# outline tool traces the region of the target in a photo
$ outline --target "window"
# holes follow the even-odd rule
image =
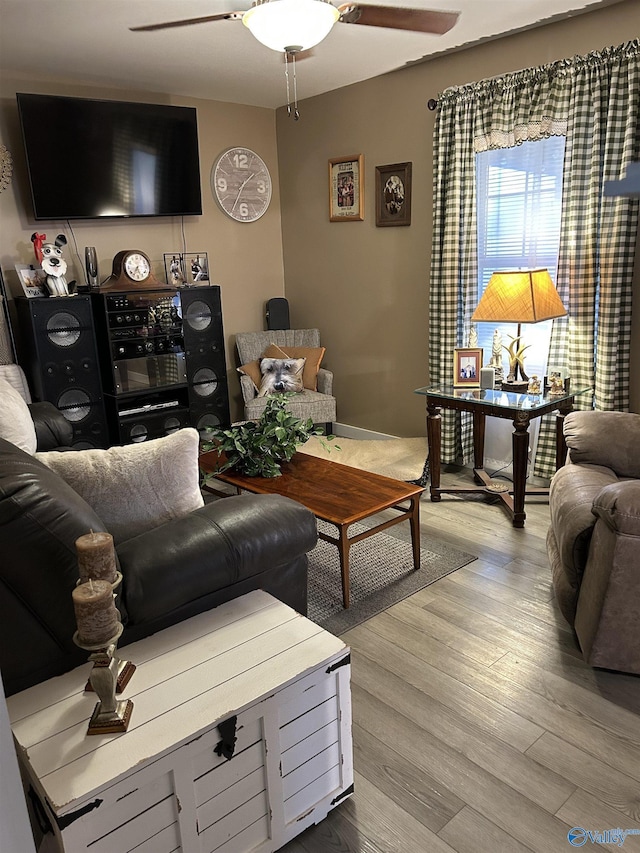
[[[562,179],[565,138],[559,136],[524,143],[512,148],[486,151],[476,154],[476,170],[479,297],[494,271],[515,268],[546,267],[555,283],[559,248],[562,195]],[[525,354],[525,367],[528,374],[544,375],[552,320],[533,325],[522,325],[523,343],[530,345]],[[484,349],[486,363],[491,352],[494,324],[480,323],[478,327],[478,345]],[[498,327],[506,344],[516,332],[516,324],[506,324]]]

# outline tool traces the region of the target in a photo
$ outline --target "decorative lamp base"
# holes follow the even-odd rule
[[[501,390],[509,392],[520,393],[526,393],[528,389],[528,381],[520,382],[515,382],[503,381],[501,386]]]
[[[120,700],[115,703],[115,710],[111,711],[101,711],[102,703],[98,702],[96,705],[88,726],[87,735],[99,735],[123,732],[127,730],[133,709],[133,702],[130,700]]]

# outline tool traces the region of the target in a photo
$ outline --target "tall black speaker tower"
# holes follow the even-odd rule
[[[184,288],[180,290],[181,308],[191,424],[203,435],[207,427],[229,426],[230,418],[220,286],[213,286]]]
[[[109,444],[90,300],[88,294],[69,297],[30,298],[19,297],[16,302],[25,353],[23,361],[27,371],[32,392],[36,400],[52,402],[62,413],[73,427],[73,444],[77,448],[107,447]]]

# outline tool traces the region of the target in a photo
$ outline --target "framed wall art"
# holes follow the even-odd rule
[[[379,166],[375,168],[376,178],[376,226],[380,227],[393,226],[407,226],[411,224],[411,178],[412,162],[401,163]]]
[[[364,217],[364,155],[355,155],[351,157],[333,158],[329,160],[329,188],[330,222],[362,221]]]
[[[480,370],[482,366],[483,352],[482,348],[472,348],[467,347],[454,349],[454,365],[453,369],[454,383],[454,387],[480,387]]]

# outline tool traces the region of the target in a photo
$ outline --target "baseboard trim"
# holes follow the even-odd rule
[[[359,440],[388,440],[398,438],[398,436],[387,434],[336,422],[332,425],[333,433],[337,436]]]

